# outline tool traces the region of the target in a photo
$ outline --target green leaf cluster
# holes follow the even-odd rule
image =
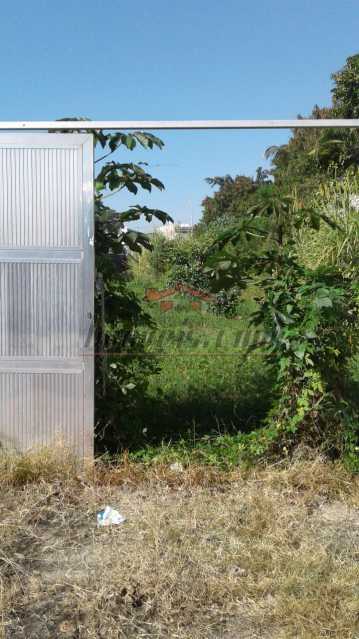
[[[147,150],[163,147],[163,142],[152,134],[140,131],[107,133],[101,130],[93,132],[95,159],[95,167],[99,167],[95,177],[95,256],[96,274],[95,297],[95,384],[96,426],[98,439],[103,447],[113,449],[126,442],[126,434],[121,427],[121,416],[125,410],[130,412],[134,407],[138,398],[145,392],[149,375],[157,371],[155,356],[145,351],[141,328],[152,326],[153,322],[148,314],[144,312],[140,301],[130,289],[127,280],[127,265],[129,252],[140,252],[144,249],[153,249],[148,235],[128,228],[129,224],[143,217],[147,222],[157,219],[163,223],[173,220],[163,211],[136,204],[124,211],[118,211],[107,204],[109,198],[114,194],[123,190],[136,195],[142,190],[150,192],[154,189],[164,190],[164,185],[144,168],[147,163],[122,162],[117,159],[108,159],[122,150],[131,152],[138,147]],[[76,120],[84,122],[85,133],[87,118],[64,118],[65,121]]]

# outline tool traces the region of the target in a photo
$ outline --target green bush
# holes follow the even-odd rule
[[[259,309],[254,316],[254,321],[264,326],[267,332],[267,347],[268,359],[275,364],[277,371],[277,399],[266,420],[280,435],[281,445],[292,446],[300,441],[325,448],[332,454],[342,454],[347,447],[346,441],[348,434],[358,423],[359,415],[350,399],[345,372],[347,364],[356,351],[359,333],[358,317],[359,307],[359,287],[346,279],[337,269],[329,268],[312,271],[304,270],[293,262],[274,277],[268,277],[263,284],[264,295]]]
[[[137,221],[142,217],[150,223],[154,218],[164,222],[172,220],[165,212],[138,205],[131,206],[128,210],[120,212],[109,207],[103,196],[109,197],[113,191],[126,189],[135,195],[141,188],[150,191],[154,188],[163,190],[163,184],[144,170],[140,164],[102,160],[122,149],[133,151],[137,144],[147,149],[162,148],[163,142],[151,134],[139,132],[127,134],[119,132],[105,134],[98,130],[94,134],[95,148],[102,147],[101,155],[94,161],[101,166],[95,178],[95,257],[96,274],[95,297],[95,403],[96,440],[98,448],[113,449],[126,442],[127,431],[123,426],[122,416],[133,411],[146,390],[150,375],[157,370],[154,354],[145,353],[142,329],[153,325],[149,315],[144,311],[138,298],[130,288],[128,279],[117,265],[124,263],[124,257],[130,251],[134,253],[151,248],[151,243],[145,234],[126,228],[129,223]]]
[[[169,253],[169,265],[168,278],[167,282],[168,286],[184,285],[189,286],[197,290],[205,291],[209,291],[209,278],[204,272],[203,268],[207,253],[211,240],[204,235],[197,237],[178,238],[171,242]]]
[[[240,291],[236,288],[231,289],[227,290],[224,289],[219,291],[215,294],[215,298],[210,306],[210,310],[217,315],[223,315],[227,317],[233,317],[237,314],[238,310],[238,304],[240,295]]]
[[[268,450],[288,450],[303,442],[325,448],[329,454],[345,456],[353,466],[357,448],[359,414],[348,388],[346,373],[349,361],[358,352],[359,334],[359,292],[356,266],[348,259],[346,270],[341,269],[341,264],[313,269],[305,268],[299,263],[294,239],[298,229],[320,229],[322,220],[328,221],[321,209],[301,207],[293,196],[282,197],[280,189],[267,189],[252,212],[252,217],[269,219],[268,236],[271,240],[267,250],[252,249],[241,255],[231,248],[243,243],[243,239],[253,228],[251,220],[226,231],[216,242],[209,261],[209,269],[224,282],[254,283],[260,292],[257,301],[258,307],[252,316],[251,322],[265,331],[265,339],[262,345],[267,354],[267,361],[276,370],[275,401],[265,421],[267,427],[259,437],[253,435],[253,442],[260,441],[260,451],[268,444]]]
[[[173,243],[162,234],[157,232],[152,235],[152,248],[148,255],[149,266],[152,272],[155,277],[166,273],[171,264],[172,254],[172,249],[171,244]]]

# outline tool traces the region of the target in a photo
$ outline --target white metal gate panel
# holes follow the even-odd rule
[[[60,441],[82,456],[91,456],[93,451],[94,368],[93,363],[93,280],[94,276],[93,221],[93,135],[44,133],[38,134],[21,133],[0,135],[0,445],[22,451]]]

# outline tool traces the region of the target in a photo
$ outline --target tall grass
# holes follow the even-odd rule
[[[271,398],[271,377],[261,352],[248,353],[248,346],[260,338],[249,326],[248,316],[253,308],[253,301],[246,299],[239,303],[237,317],[231,318],[213,315],[204,303],[200,310],[193,310],[189,296],[180,294],[173,296],[174,308],[164,313],[158,302],[142,302],[154,320],[157,327],[145,333],[146,350],[154,355],[158,363],[158,372],[150,378],[148,392],[136,409],[135,415],[131,415],[133,434],[136,429],[135,420],[140,443],[160,443],[162,439],[173,441],[186,437],[194,441],[204,435],[251,430],[258,427],[270,404]],[[149,269],[144,273],[135,272],[131,285],[138,296],[144,300],[146,287],[161,289],[165,286],[166,274],[157,276]]]
[[[316,209],[326,215],[337,228],[331,228],[327,223],[322,223],[319,231],[312,231],[306,230],[301,232],[298,238],[298,250],[303,263],[312,268],[322,265],[334,265],[344,270],[358,269],[359,249],[359,171],[349,170],[342,179],[333,179],[323,184],[313,198],[313,203]]]

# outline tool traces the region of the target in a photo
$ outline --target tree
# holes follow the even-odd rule
[[[202,201],[203,212],[200,224],[203,229],[209,225],[226,219],[236,219],[245,213],[247,208],[254,202],[254,196],[259,184],[250,177],[242,175],[238,175],[234,177],[227,175],[223,177],[216,177],[206,178],[206,182],[212,187],[219,187],[213,196],[207,197]],[[258,174],[262,184],[264,178],[263,171]]]
[[[271,168],[270,173],[273,177],[276,184],[288,192],[296,190],[300,196],[305,197],[319,184],[334,159],[339,144],[336,140],[336,134],[332,130],[314,129],[294,129],[288,143],[280,146],[270,146],[265,153],[266,158],[271,160]],[[333,111],[329,108],[321,108],[315,105],[309,117],[317,120],[333,118]],[[299,114],[298,119],[304,119]]]
[[[342,69],[332,74],[332,78],[334,82],[334,86],[332,92],[333,109],[336,117],[351,119],[349,118],[359,119],[359,54],[347,58],[346,63]]]
[[[123,273],[116,266],[116,256],[124,256],[127,250],[139,252],[144,248],[152,249],[148,235],[127,228],[128,223],[138,220],[142,217],[149,222],[155,217],[163,223],[173,220],[166,212],[136,204],[124,211],[117,211],[108,205],[108,197],[124,189],[136,195],[141,188],[150,192],[153,188],[164,190],[164,185],[145,170],[146,163],[120,162],[113,158],[121,150],[132,151],[139,147],[146,150],[163,147],[163,142],[153,134],[136,131],[132,133],[93,131],[86,131],[86,118],[65,118],[61,121],[84,120],[83,132],[93,133],[95,153],[101,150],[95,157],[95,166],[100,168],[95,176],[95,260],[96,272],[95,295],[95,386],[96,433],[102,440],[102,447],[113,449],[128,443],[128,436],[135,436],[124,429],[121,417],[135,409],[137,399],[145,392],[149,375],[157,369],[156,363],[151,355],[145,353],[140,328],[152,325],[152,320],[143,310],[140,302],[129,288]],[[75,132],[67,129],[61,132]]]
[[[329,177],[334,175],[338,176],[343,174],[350,165],[359,166],[359,134],[358,129],[295,129],[288,143],[277,147],[270,147],[266,152],[266,156],[272,158],[272,167],[271,172],[276,182],[288,190],[295,187],[301,195],[307,196],[329,173]],[[343,68],[332,74],[334,85],[332,89],[332,106],[322,108],[316,105],[309,117],[313,119],[342,118],[359,118],[359,53],[348,58]]]

